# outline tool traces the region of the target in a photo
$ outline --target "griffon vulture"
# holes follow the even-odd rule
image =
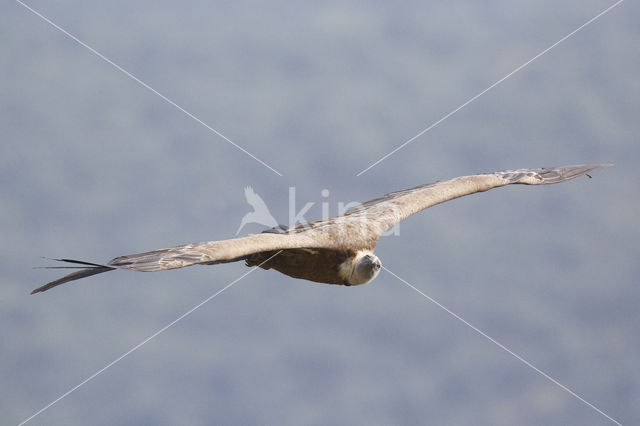
[[[190,244],[142,253],[117,257],[104,265],[68,259],[54,259],[59,261],[82,265],[80,270],[33,290],[31,294],[45,291],[61,284],[100,273],[118,269],[148,272],[179,268],[197,264],[210,265],[244,260],[247,266],[259,266],[264,269],[273,269],[292,277],[323,283],[351,286],[368,283],[378,275],[382,263],[373,252],[379,237],[395,224],[411,215],[437,204],[463,196],[511,184],[542,185],[563,182],[588,173],[607,164],[596,164],[548,168],[511,170],[460,177],[390,193],[349,210],[345,214],[324,220],[300,224],[288,229],[282,226],[273,228],[262,233],[233,239]]]

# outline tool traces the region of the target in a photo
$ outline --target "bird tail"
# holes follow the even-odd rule
[[[33,290],[30,294],[34,294],[39,292],[43,292],[61,284],[112,270],[117,269],[108,266],[81,261],[70,259],[51,259],[57,261],[89,266],[88,268],[69,266],[64,266],[42,267],[45,269],[66,269],[83,268],[80,270],[69,274],[61,278],[46,284]]]

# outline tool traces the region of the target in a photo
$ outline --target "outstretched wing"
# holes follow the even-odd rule
[[[240,238],[191,244],[136,254],[117,257],[109,262],[106,266],[121,269],[127,269],[146,272],[180,268],[196,264],[214,264],[231,262],[241,260],[247,256],[259,252],[295,248],[325,247],[322,236],[312,232],[291,234],[281,233],[267,233],[255,234]]]
[[[523,169],[502,171],[493,173],[459,177],[449,180],[423,185],[410,189],[390,193],[376,199],[367,202],[346,212],[345,219],[357,221],[375,222],[378,226],[369,228],[377,230],[378,236],[397,223],[411,215],[437,204],[463,196],[511,184],[543,185],[563,182],[588,173],[593,170],[611,164],[595,164],[533,169]]]
[[[64,283],[115,269],[125,269],[146,272],[180,268],[196,264],[212,264],[232,262],[244,259],[248,255],[265,251],[273,251],[282,249],[323,247],[331,248],[335,245],[323,234],[310,230],[305,232],[291,233],[263,233],[235,239],[198,243],[163,249],[142,253],[117,257],[103,265],[67,259],[54,259],[60,261],[90,266],[85,269],[80,270],[33,290],[32,294],[43,291]]]

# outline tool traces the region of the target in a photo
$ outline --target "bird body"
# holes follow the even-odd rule
[[[276,251],[260,252],[250,256],[246,261],[246,266],[259,266],[264,269],[274,269],[284,274],[292,277],[321,283],[345,285],[349,286],[365,284],[372,280],[379,271],[381,264],[371,250],[356,251],[349,249],[340,250],[319,248],[315,249],[295,249],[285,250],[280,253]]]
[[[542,185],[563,182],[588,173],[607,164],[597,164],[535,169],[521,169],[466,176],[419,186],[410,189],[393,192],[369,201],[349,210],[342,215],[323,220],[299,224],[291,228],[278,226],[259,234],[232,239],[191,244],[114,258],[104,265],[69,259],[55,259],[64,262],[78,264],[86,267],[36,289],[31,294],[41,292],[64,283],[115,269],[123,269],[146,272],[180,268],[196,264],[212,265],[244,260],[248,266],[258,266],[264,269],[274,269],[291,277],[329,284],[352,285],[366,284],[376,277],[381,267],[380,261],[373,253],[379,237],[392,226],[409,216],[434,205],[463,196],[511,184]],[[266,206],[255,210],[266,211]]]

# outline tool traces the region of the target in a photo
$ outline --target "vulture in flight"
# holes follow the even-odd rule
[[[368,283],[378,275],[382,264],[373,252],[379,237],[387,230],[407,217],[437,204],[463,196],[511,184],[542,185],[563,182],[588,173],[607,164],[596,164],[548,168],[511,170],[466,176],[419,186],[410,189],[393,192],[367,202],[349,210],[342,215],[323,220],[299,224],[291,228],[279,226],[260,233],[233,239],[196,243],[117,257],[105,264],[98,264],[68,259],[54,259],[63,262],[76,264],[79,270],[33,290],[32,294],[45,291],[61,284],[93,275],[117,269],[148,272],[179,268],[197,264],[210,265],[244,260],[247,266],[258,266],[264,269],[274,269],[286,275],[315,282],[350,286]]]

